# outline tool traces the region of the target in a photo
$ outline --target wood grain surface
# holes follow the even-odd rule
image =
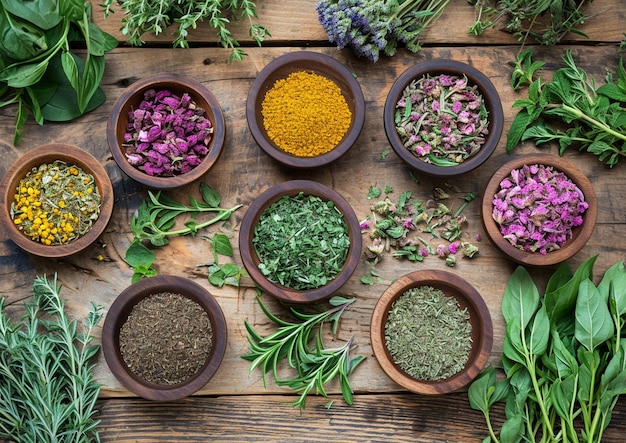
[[[245,279],[240,288],[215,288],[208,283],[206,264],[214,261],[207,237],[218,231],[227,235],[236,247],[239,227],[245,210],[260,193],[277,183],[294,179],[314,180],[336,189],[352,206],[360,220],[369,214],[368,187],[393,186],[393,197],[410,190],[416,199],[428,199],[435,185],[447,188],[452,194],[451,206],[457,209],[468,192],[481,194],[491,175],[513,155],[539,151],[529,143],[507,155],[504,135],[495,153],[483,166],[461,177],[440,181],[422,176],[416,185],[402,161],[392,152],[382,161],[382,153],[390,150],[383,127],[383,105],[391,84],[406,68],[424,60],[448,58],[468,63],[485,73],[495,85],[504,105],[505,135],[516,112],[511,105],[524,94],[511,91],[509,61],[514,59],[520,47],[508,34],[494,28],[481,37],[471,37],[466,32],[473,19],[474,9],[462,0],[452,0],[443,17],[424,36],[424,48],[416,55],[403,50],[374,64],[328,44],[311,0],[258,2],[259,21],[269,27],[274,37],[263,48],[247,47],[248,56],[240,63],[228,63],[228,53],[199,31],[193,33],[196,48],[172,50],[163,38],[151,39],[145,47],[133,48],[123,45],[107,54],[103,87],[107,100],[100,108],[70,123],[27,123],[21,144],[13,146],[14,108],[0,108],[0,177],[27,150],[50,142],[74,144],[93,154],[106,168],[113,184],[115,203],[112,220],[98,242],[79,255],[57,261],[31,257],[18,248],[0,228],[0,293],[8,297],[8,313],[20,315],[22,301],[30,297],[34,276],[57,273],[70,315],[82,319],[94,301],[106,310],[121,291],[130,284],[132,271],[122,258],[132,239],[129,221],[147,192],[119,171],[107,147],[106,124],[115,101],[129,84],[152,73],[181,73],[201,81],[220,101],[226,121],[226,143],[218,164],[202,179],[221,194],[223,206],[243,205],[228,221],[189,237],[172,238],[170,244],[155,251],[157,272],[191,278],[215,295],[227,319],[229,339],[223,363],[212,380],[193,397],[176,403],[152,403],[134,398],[113,376],[100,353],[95,374],[103,389],[99,400],[102,442],[191,441],[377,441],[450,442],[480,441],[487,435],[481,414],[470,409],[464,392],[437,398],[408,394],[386,376],[374,358],[368,335],[373,306],[392,280],[418,269],[450,270],[467,280],[481,293],[491,313],[494,327],[494,342],[490,363],[499,364],[504,328],[499,302],[515,265],[487,240],[480,219],[480,197],[464,210],[468,218],[467,239],[481,234],[480,253],[474,260],[460,259],[452,269],[433,256],[418,264],[386,257],[376,266],[382,281],[370,286],[359,281],[371,268],[363,260],[341,294],[358,298],[344,314],[337,337],[326,334],[327,345],[340,344],[354,336],[358,354],[367,357],[350,378],[356,394],[353,407],[343,404],[338,384],[329,388],[334,404],[330,410],[324,409],[327,399],[311,395],[304,413],[289,406],[295,397],[269,380],[265,389],[259,371],[248,372],[249,363],[239,357],[247,351],[244,319],[264,335],[273,329],[256,302],[253,281]],[[261,151],[250,134],[245,118],[247,92],[256,75],[270,61],[281,54],[304,49],[327,54],[344,63],[357,77],[366,99],[366,125],[352,150],[330,166],[310,171],[284,169]],[[593,155],[571,151],[564,156],[575,162],[593,183],[599,202],[597,225],[587,245],[569,261],[572,269],[597,253],[596,278],[615,262],[626,259],[626,161],[608,170]],[[590,39],[573,36],[557,47],[535,47],[535,58],[548,62],[542,75],[549,79],[568,48],[578,64],[603,84],[607,68],[618,69],[618,43],[623,37],[626,9],[623,0],[595,0],[592,7],[598,14],[583,25]],[[626,428],[626,403],[619,401],[604,442],[621,442]],[[119,38],[120,12],[104,21],[94,3],[94,21]],[[185,203],[190,195],[200,196],[197,183],[167,193],[171,197]],[[553,269],[538,269],[531,272],[542,288]],[[271,311],[283,316],[284,307],[266,295],[263,300]],[[237,35],[243,42],[245,28],[238,28]],[[233,262],[242,265],[237,249]],[[554,146],[540,151],[556,153]]]

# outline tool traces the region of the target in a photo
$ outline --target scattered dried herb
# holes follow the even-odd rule
[[[385,342],[393,361],[405,372],[418,380],[434,381],[448,378],[462,371],[468,360],[472,345],[471,335],[472,331],[468,309],[461,309],[456,299],[440,290],[429,286],[420,286],[406,291],[392,304],[385,326]]]
[[[134,306],[127,319],[120,329],[119,338],[120,352],[129,369],[136,375],[147,381],[163,385],[170,385],[182,382],[193,376],[203,367],[211,351],[213,332],[208,314],[197,302],[180,294],[166,292],[149,295]]]
[[[259,305],[267,317],[279,327],[276,331],[265,337],[258,334],[246,320],[245,324],[250,351],[241,358],[251,362],[250,373],[257,367],[262,367],[264,387],[266,383],[266,374],[271,370],[277,386],[286,386],[300,393],[299,398],[291,404],[304,410],[307,394],[313,390],[320,395],[327,396],[324,386],[338,376],[343,397],[347,404],[353,404],[353,392],[349,384],[348,376],[366,357],[359,356],[352,358],[349,353],[354,347],[352,338],[341,347],[332,349],[325,348],[322,335],[324,323],[330,322],[332,333],[336,335],[340,318],[347,307],[356,300],[335,296],[328,301],[332,308],[325,311],[314,313],[306,313],[291,307],[290,312],[301,322],[293,323],[279,318],[267,310],[259,298],[257,297]],[[291,368],[296,369],[298,373],[296,377],[289,379],[283,379],[278,376],[278,363],[285,358]]]
[[[290,154],[300,157],[315,157],[332,151],[342,140],[350,128],[352,120],[352,114],[339,86],[332,80],[317,73],[305,71],[295,71],[286,78],[278,80],[265,94],[262,104],[263,125],[269,137],[277,147]]]
[[[263,211],[254,229],[252,241],[260,261],[259,270],[271,281],[296,290],[312,289],[325,285],[340,273],[346,260],[350,246],[349,230],[343,214],[332,202],[313,195],[306,195],[302,192],[294,196],[284,196]]]
[[[429,74],[422,77],[414,79],[407,85],[396,105],[395,116],[396,130],[405,147],[414,155],[425,162],[440,166],[454,166],[476,154],[485,142],[485,137],[488,133],[488,114],[483,97],[477,86],[469,84],[466,76],[459,76],[442,74],[434,77]]]
[[[551,166],[534,164],[515,169],[500,183],[498,191],[492,201],[493,206],[492,217],[500,227],[500,232],[509,243],[517,248],[527,252],[537,252],[544,254],[560,249],[572,236],[572,229],[583,224],[583,215],[588,207],[581,190],[563,172],[556,170]]]
[[[18,184],[11,207],[11,216],[18,229],[33,240],[46,245],[57,245],[70,243],[88,232],[100,214],[101,198],[93,176],[76,165],[69,165],[62,161],[58,160],[52,163],[33,168]]]
[[[470,406],[484,414],[490,436],[484,441],[501,442],[601,442],[603,434],[609,425],[613,410],[619,398],[626,390],[626,342],[623,336],[626,319],[626,271],[623,261],[617,262],[606,270],[597,287],[593,282],[593,268],[597,255],[588,259],[572,273],[567,264],[562,264],[550,277],[542,297],[528,272],[524,267],[517,267],[509,279],[502,301],[502,312],[506,327],[503,345],[502,367],[507,378],[496,381],[496,370],[492,367],[487,368],[471,385],[468,391]],[[488,412],[494,403],[506,400],[506,419],[497,436]]]
[[[92,343],[94,329],[102,317],[101,308],[93,305],[81,328],[75,320],[70,320],[65,313],[65,304],[60,295],[61,288],[55,275],[51,281],[45,276],[36,278],[33,285],[33,299],[24,303],[26,311],[19,324],[12,323],[5,313],[5,298],[0,299],[0,437],[3,441],[55,443],[86,442],[99,441],[95,408],[100,388],[93,375],[95,363],[93,359],[101,347]]]
[[[200,108],[187,92],[179,96],[168,90],[158,90],[150,89],[144,92],[144,97],[138,108],[128,112],[128,122],[124,136],[123,146],[127,160],[133,166],[151,176],[168,177],[185,174],[198,166],[209,153],[209,146],[214,129],[213,125],[206,115],[206,109]]]
[[[206,265],[208,269],[208,280],[213,286],[220,287],[227,285],[238,287],[242,277],[249,277],[249,275],[244,267],[240,267],[233,263],[220,264],[218,259],[219,255],[230,257],[234,256],[232,245],[229,237],[224,234],[216,233],[213,237],[209,239],[213,253],[214,261]]]

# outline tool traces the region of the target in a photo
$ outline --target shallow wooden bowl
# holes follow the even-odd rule
[[[290,168],[314,168],[329,164],[343,155],[350,149],[357,139],[363,126],[365,118],[365,100],[359,84],[350,71],[342,64],[332,57],[318,53],[306,51],[298,51],[285,54],[275,59],[263,68],[251,85],[247,99],[246,114],[249,128],[254,138],[263,151],[280,163]],[[276,81],[286,78],[292,73],[300,71],[312,72],[323,76],[335,82],[340,89],[347,103],[352,115],[351,127],[342,140],[334,149],[327,153],[314,157],[299,157],[286,152],[275,145],[268,136],[263,122],[262,105],[265,95],[274,85]]]
[[[404,275],[389,286],[379,299],[373,311],[370,329],[371,342],[375,357],[384,371],[391,379],[404,388],[414,393],[430,395],[436,395],[454,392],[462,389],[478,376],[487,363],[490,355],[493,341],[493,331],[490,313],[483,299],[476,289],[463,279],[455,274],[447,271],[429,270],[423,270]],[[391,306],[406,290],[421,286],[430,286],[443,291],[446,295],[456,297],[460,307],[468,310],[472,327],[472,349],[467,363],[464,369],[452,377],[438,381],[427,381],[419,380],[405,373],[393,360],[386,346],[385,333],[385,326]]]
[[[423,62],[408,68],[393,84],[388,94],[384,107],[384,124],[387,137],[394,151],[409,167],[419,173],[434,177],[449,177],[461,175],[471,171],[483,164],[491,155],[497,147],[503,130],[504,120],[503,109],[499,95],[495,87],[489,79],[481,72],[467,64],[451,60],[442,59]],[[396,105],[406,87],[412,80],[425,76],[426,74],[437,75],[445,74],[452,75],[466,75],[469,84],[476,85],[483,96],[489,116],[489,132],[484,143],[475,155],[454,166],[440,166],[427,163],[414,155],[404,146],[395,126],[395,113]]]
[[[204,386],[211,379],[218,369],[223,359],[227,343],[227,327],[224,315],[218,302],[208,291],[198,284],[186,278],[170,275],[161,275],[144,279],[130,286],[120,293],[109,309],[104,322],[102,333],[102,348],[107,363],[113,374],[124,387],[135,394],[149,400],[166,401],[172,401],[184,398],[192,394]],[[194,376],[183,382],[172,385],[165,385],[149,382],[135,375],[127,366],[120,352],[119,345],[119,336],[121,328],[127,320],[134,306],[146,297],[163,292],[168,292],[182,295],[198,303],[208,313],[213,333],[213,338],[211,352],[205,364]]]
[[[244,265],[250,276],[262,290],[285,302],[296,303],[310,303],[328,298],[340,289],[349,279],[358,265],[362,246],[362,240],[357,217],[350,205],[342,196],[332,189],[322,184],[306,180],[296,180],[281,183],[270,188],[264,192],[250,205],[243,218],[240,230],[239,241],[240,254]],[[298,195],[301,191],[306,195],[314,195],[328,201],[333,201],[335,205],[343,214],[349,229],[350,248],[342,270],[336,277],[325,285],[315,289],[305,290],[297,290],[272,282],[266,278],[258,268],[260,261],[253,244],[254,230],[265,209],[285,195],[292,196]]]
[[[96,158],[87,152],[75,146],[57,143],[37,147],[23,154],[7,171],[0,185],[0,221],[8,235],[20,248],[27,252],[37,256],[49,258],[58,258],[67,257],[79,253],[94,243],[104,231],[112,215],[114,200],[112,185],[106,171]],[[95,182],[101,197],[101,205],[99,217],[87,233],[70,243],[58,245],[45,245],[29,238],[16,228],[11,217],[11,207],[18,184],[32,169],[44,164],[51,163],[59,159],[70,165],[75,165],[94,176]]]
[[[548,266],[560,263],[570,258],[582,249],[592,235],[597,217],[598,210],[596,194],[590,181],[578,167],[571,162],[559,156],[548,154],[531,154],[518,157],[506,163],[493,174],[484,191],[481,206],[481,213],[482,221],[489,239],[505,254],[514,261],[520,264],[530,266]],[[583,215],[583,224],[572,229],[572,238],[561,248],[546,254],[526,252],[515,247],[501,235],[499,226],[492,217],[493,197],[497,193],[502,180],[508,176],[513,169],[519,168],[527,164],[542,164],[551,166],[555,169],[562,172],[580,188],[589,206]]]
[[[107,125],[107,138],[110,150],[115,161],[123,172],[131,178],[149,188],[156,189],[171,189],[183,186],[193,182],[207,173],[217,162],[223,150],[225,135],[225,123],[223,113],[219,103],[214,95],[201,83],[191,78],[176,74],[156,74],[144,78],[130,85],[120,96],[114,104]],[[165,177],[151,176],[136,168],[128,162],[122,145],[128,121],[128,112],[139,107],[145,92],[150,89],[161,90],[166,89],[178,95],[188,93],[198,106],[205,110],[205,116],[211,121],[214,131],[208,147],[209,151],[207,155],[200,164],[187,173],[171,177]]]

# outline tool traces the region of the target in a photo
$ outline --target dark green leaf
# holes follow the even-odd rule
[[[591,280],[587,279],[581,282],[576,303],[576,318],[575,337],[588,351],[592,351],[598,346],[613,336],[614,332],[614,325],[607,305],[600,295],[599,292]]]
[[[521,109],[517,114],[512,123],[507,136],[507,141],[505,147],[506,151],[510,152],[518,145],[521,140],[522,136],[526,130],[528,126],[532,121],[531,117],[529,113],[526,109]]]
[[[205,183],[200,183],[200,191],[203,199],[205,203],[206,203],[211,207],[218,208],[221,202],[221,198],[217,192]]]
[[[9,60],[17,62],[26,61],[30,60],[35,63],[34,57],[44,53],[48,48],[45,32],[35,26],[24,20],[13,16],[9,19],[9,15],[0,10],[0,54],[3,60]]]
[[[220,233],[216,233],[213,237],[212,242],[212,248],[215,254],[223,255],[224,256],[233,257],[234,255],[233,249],[229,238],[225,235]]]
[[[150,268],[154,262],[156,258],[155,254],[150,250],[144,246],[141,242],[133,242],[129,247],[126,252],[124,260],[133,268],[138,267]]]
[[[502,313],[507,324],[516,323],[520,325],[521,331],[524,330],[539,307],[539,295],[538,290],[528,272],[525,268],[518,266],[512,274],[506,287],[502,302]]]

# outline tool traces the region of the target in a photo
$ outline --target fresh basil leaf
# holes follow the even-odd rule
[[[539,293],[530,275],[526,269],[519,265],[512,274],[506,287],[502,302],[502,312],[507,325],[514,323],[519,324],[522,332],[524,330],[539,307]]]
[[[17,17],[12,17],[9,19],[8,14],[0,12],[0,53],[3,59],[10,59],[18,62],[31,60],[38,55],[44,53],[48,48],[44,31],[29,23]]]
[[[82,0],[64,0],[59,2],[60,13],[62,17],[65,17],[65,19],[73,22],[77,22],[82,19],[83,16],[89,7],[89,12],[91,7],[90,3],[86,3]]]
[[[591,280],[587,279],[581,282],[576,303],[576,311],[575,337],[588,351],[592,351],[598,346],[613,336],[614,332],[614,325],[607,305],[600,295],[599,292]]]
[[[528,352],[532,355],[542,355],[546,352],[550,335],[550,326],[548,316],[547,317],[545,306],[542,305],[536,313],[531,323],[529,332],[530,334],[530,339],[528,345]]]
[[[500,437],[502,442],[513,443],[517,443],[522,441],[524,430],[525,421],[523,415],[520,413],[508,418],[505,422],[504,422],[500,431]]]
[[[489,366],[473,381],[468,389],[468,398],[470,406],[472,409],[480,411],[484,414],[488,413],[490,406],[490,398],[495,388],[495,384],[496,376],[494,367]]]
[[[44,75],[48,67],[48,62],[45,60],[40,62],[34,63],[14,65],[6,68],[0,72],[0,81],[5,81],[9,87],[16,88],[24,88],[36,84]]]
[[[219,207],[221,202],[221,198],[219,194],[215,190],[205,183],[200,183],[200,191],[203,199],[205,203],[206,203],[211,207]]]
[[[233,257],[234,254],[230,239],[224,234],[217,233],[213,236],[212,243],[212,248],[215,254],[223,255],[224,256]]]
[[[0,2],[7,11],[15,16],[23,19],[44,30],[48,30],[57,25],[62,19],[59,7],[59,3],[63,3],[63,1],[53,0],[20,1],[12,0],[1,0]]]

